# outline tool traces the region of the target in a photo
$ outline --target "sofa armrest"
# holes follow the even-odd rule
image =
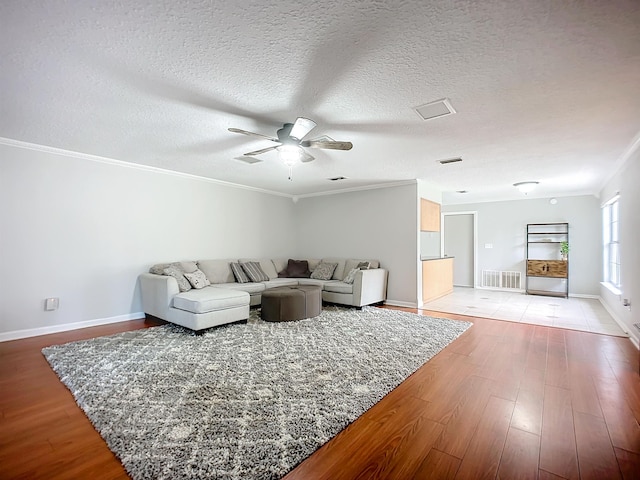
[[[141,297],[144,312],[159,318],[166,319],[168,310],[172,305],[173,297],[179,293],[179,288],[176,279],[170,276],[165,276],[148,273],[144,273],[139,276],[141,291]]]
[[[354,306],[363,306],[384,301],[386,298],[388,271],[386,269],[376,268],[377,269],[361,270],[356,273],[353,286],[353,296]]]

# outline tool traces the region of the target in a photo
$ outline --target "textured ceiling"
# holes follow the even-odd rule
[[[596,194],[636,140],[640,129],[640,4],[637,0],[383,1],[254,1],[156,0],[84,1],[23,0],[0,3],[0,137],[207,177],[292,195],[301,195],[419,178],[441,187],[445,203],[521,198],[512,183],[536,179],[541,185],[529,197]],[[270,135],[299,116],[309,117],[319,124],[308,138],[324,135],[354,143],[352,151],[311,150],[317,161],[295,167],[293,182],[274,151],[260,156],[265,161],[251,166],[234,159],[246,152],[270,146],[270,141],[227,132],[230,126]],[[423,122],[412,107],[447,97],[458,113]],[[461,156],[464,162],[443,166],[436,161]],[[349,177],[341,183],[326,180],[336,176]]]

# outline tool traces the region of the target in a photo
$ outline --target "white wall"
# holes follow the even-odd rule
[[[418,216],[416,183],[408,185],[344,193],[327,196],[301,198],[296,205],[296,236],[299,247],[298,253],[299,257],[312,257],[332,256],[352,258],[379,258],[382,267],[389,269],[388,302],[400,305],[417,305]]]
[[[607,183],[601,192],[600,199],[603,204],[619,192],[620,238],[621,272],[622,293],[617,296],[601,284],[599,291],[602,301],[616,318],[625,325],[626,329],[637,345],[640,340],[640,332],[632,325],[640,322],[640,317],[637,313],[640,307],[640,165],[640,140],[635,146],[624,164]],[[631,307],[623,307],[623,299],[629,299]]]
[[[570,250],[569,259],[569,294],[598,296],[599,292],[599,281],[601,277],[601,219],[599,201],[595,196],[576,196],[574,197],[558,197],[555,205],[550,204],[549,199],[528,199],[509,201],[443,206],[443,212],[477,211],[478,241],[478,251],[476,285],[481,285],[481,270],[505,270],[525,272],[526,223],[568,222]],[[493,244],[493,249],[485,248],[485,244]]]
[[[136,277],[153,263],[189,259],[266,256],[285,256],[295,249],[294,228],[294,204],[289,198],[226,186],[200,179],[11,146],[0,145],[0,262],[4,270],[0,278],[0,340],[3,333],[36,329],[56,331],[56,326],[84,322],[139,318],[142,310]],[[46,297],[60,297],[60,306],[57,311],[44,312],[43,301]]]

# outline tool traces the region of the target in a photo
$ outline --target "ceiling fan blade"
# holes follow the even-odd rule
[[[238,133],[250,136],[255,136],[265,138],[275,142],[279,142],[279,140],[269,136],[240,129],[236,128],[228,128],[229,131],[233,133]]]
[[[317,124],[313,121],[309,119],[302,117],[298,117],[293,125],[289,134],[292,137],[298,140],[303,139],[310,131],[314,129]]]
[[[312,161],[315,160],[315,157],[314,157],[305,151],[303,149],[302,152],[300,156],[300,161],[303,163],[307,163]]]
[[[244,154],[244,156],[253,156],[262,154],[272,150],[274,150],[279,147],[277,146],[273,146],[269,147],[254,151],[247,153]]]
[[[311,140],[302,142],[300,143],[304,147],[327,149],[346,150],[350,150],[353,146],[352,142],[336,141]]]
[[[235,157],[236,160],[241,161],[248,164],[254,164],[259,163],[264,161],[260,159],[255,157],[249,156],[238,156],[240,157]]]

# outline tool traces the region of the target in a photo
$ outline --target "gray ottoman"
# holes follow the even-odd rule
[[[301,285],[293,287],[277,287],[263,291],[261,297],[261,316],[263,320],[273,322],[298,320],[317,316],[321,313],[322,309],[321,287],[314,285]]]

